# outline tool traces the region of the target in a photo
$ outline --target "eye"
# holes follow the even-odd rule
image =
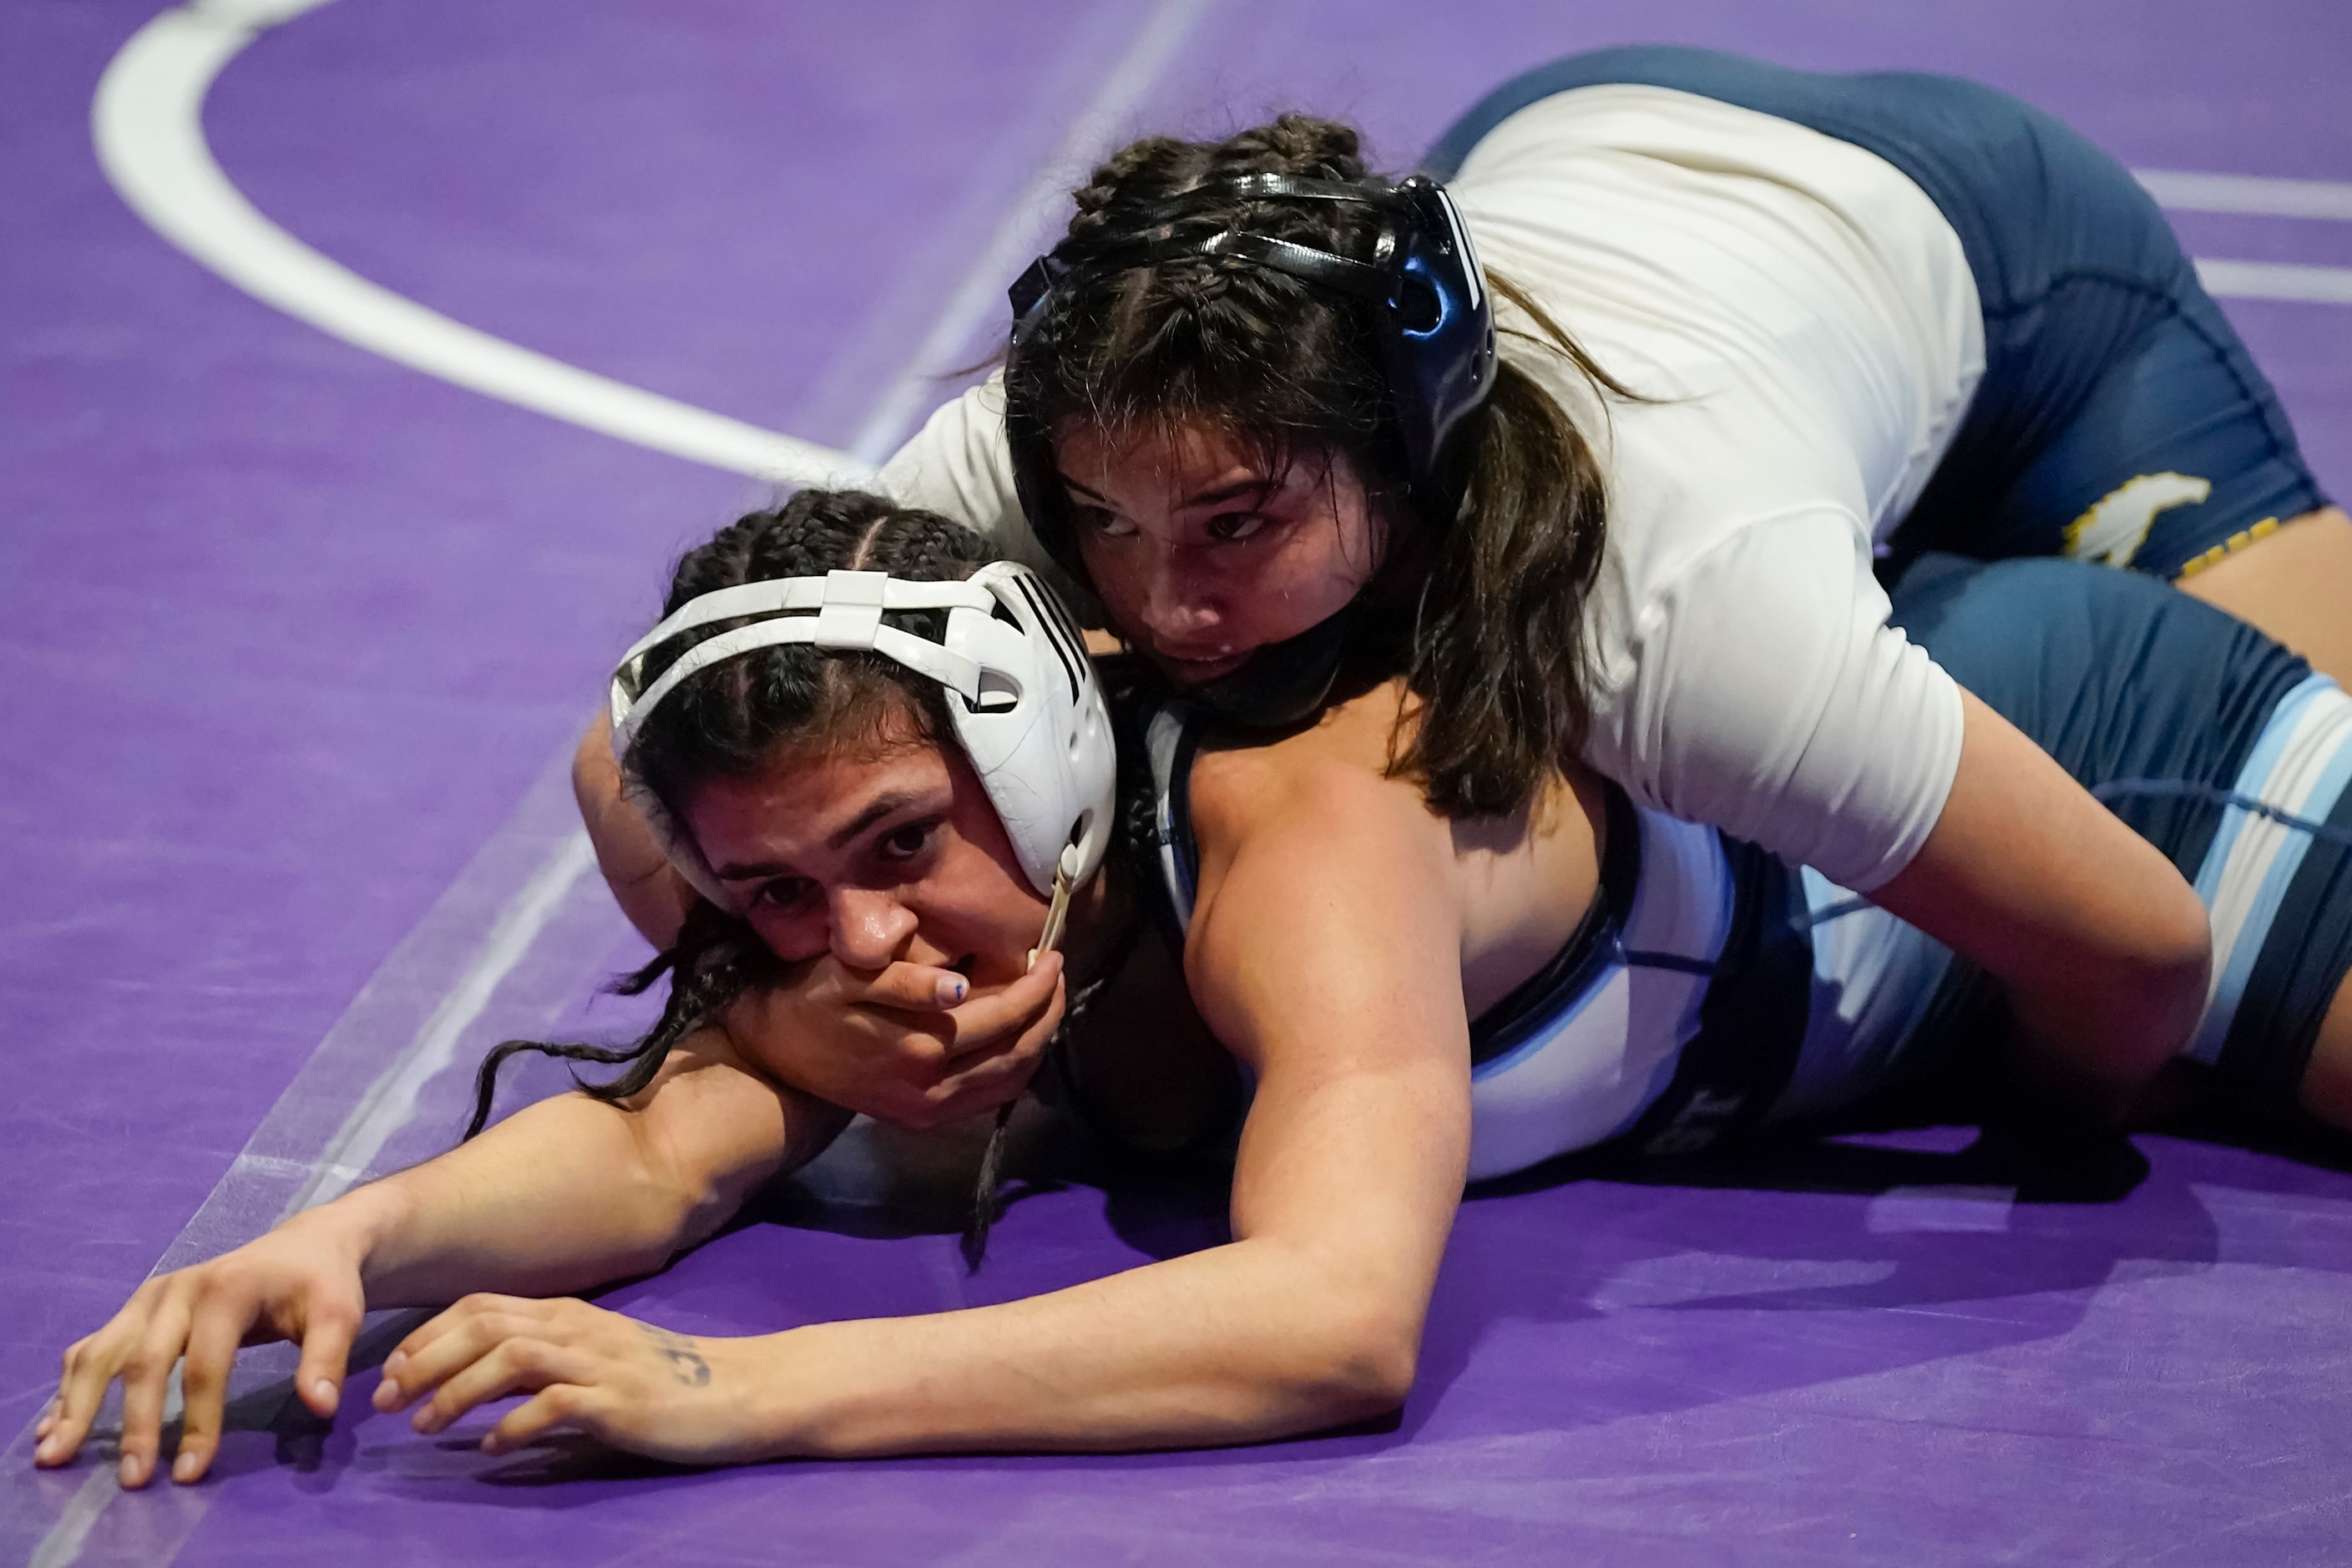
[[[898,827],[877,841],[877,848],[887,860],[908,860],[920,854],[929,844],[937,826],[936,821],[928,819]]]
[[[815,885],[804,878],[779,878],[761,886],[755,896],[756,901],[768,907],[787,910],[798,908],[807,902]]]
[[[1205,525],[1205,532],[1217,542],[1234,543],[1244,542],[1258,534],[1267,524],[1267,521],[1262,514],[1254,511],[1220,513],[1211,518]]]
[[[1085,531],[1101,538],[1120,538],[1131,536],[1136,531],[1133,525],[1106,509],[1081,505],[1073,505],[1073,515],[1077,527]]]

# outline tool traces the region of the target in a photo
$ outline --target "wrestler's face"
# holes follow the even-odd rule
[[[1270,459],[1216,431],[1194,427],[1113,437],[1073,425],[1057,437],[1056,449],[1084,564],[1116,630],[1179,685],[1195,685],[1231,673],[1253,650],[1304,633],[1344,607],[1364,585],[1378,562],[1381,533],[1358,474],[1344,458],[1307,451]]]
[[[758,776],[709,780],[684,801],[683,819],[698,846],[761,941],[788,963],[831,953],[850,969],[876,972],[897,960],[958,970],[982,988],[1019,978],[1043,928],[1046,903],[1029,887],[981,782],[959,751],[907,735],[911,720],[896,737],[854,748],[799,749],[780,753]]]

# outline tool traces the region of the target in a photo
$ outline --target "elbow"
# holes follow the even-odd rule
[[[2206,1000],[2212,953],[2209,915],[2193,890],[2183,882],[2157,906],[2147,910],[2129,957],[2117,979],[2126,993],[2149,1012],[2149,1035],[2167,1042],[2165,1056],[2194,1029]]]
[[[1394,1312],[1375,1310],[1349,1313],[1322,1336],[1323,1353],[1318,1356],[1310,1399],[1322,1424],[1336,1425],[1368,1419],[1392,1412],[1405,1402],[1416,1380],[1421,1324]]]

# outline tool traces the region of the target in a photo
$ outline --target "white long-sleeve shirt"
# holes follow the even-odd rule
[[[1558,397],[1600,454],[1610,488],[1604,561],[1588,621],[1593,721],[1585,758],[1644,805],[1726,828],[1854,889],[1874,889],[1910,862],[1940,813],[1958,762],[1962,710],[1954,681],[1885,621],[1889,603],[1872,574],[1874,546],[1901,521],[1948,445],[1983,369],[1982,327],[1976,289],[1956,235],[1923,191],[1875,154],[1792,123],[1668,89],[1613,85],[1580,89],[1531,104],[1483,138],[1450,184],[1486,268],[1518,282],[1612,374],[1654,402],[1602,404],[1559,357],[1507,334],[1502,352]],[[898,499],[970,521],[1017,558],[1047,564],[1013,498],[999,384],[992,382],[943,406],[884,469],[880,484]]]

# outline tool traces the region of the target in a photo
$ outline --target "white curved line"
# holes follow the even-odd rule
[[[873,468],[847,455],[608,379],[473,329],[385,289],[309,247],[262,216],[229,182],[210,152],[200,121],[205,96],[222,69],[262,33],[331,0],[197,0],[161,14],[141,29],[113,58],[101,79],[92,106],[92,135],[100,164],[125,202],[163,236],[209,268],[265,302],[351,343],[457,384],[641,446],[766,480],[799,485],[870,484]]]

